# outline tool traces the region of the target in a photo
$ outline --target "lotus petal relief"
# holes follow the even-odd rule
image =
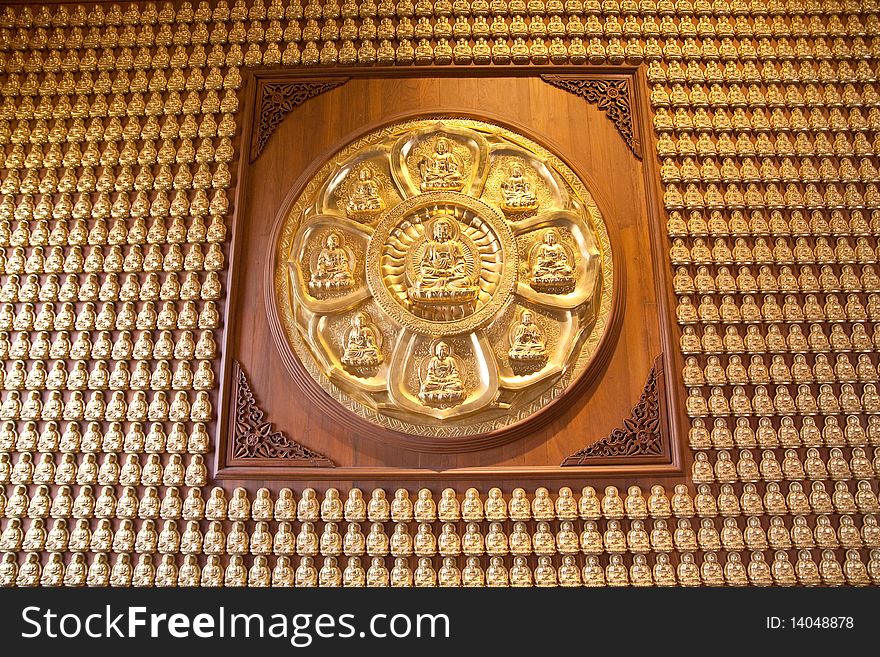
[[[615,281],[611,246],[603,216],[583,182],[560,158],[523,135],[476,119],[431,118],[407,121],[377,129],[338,150],[298,192],[281,216],[272,271],[276,337],[289,369],[303,371],[334,400],[363,420],[410,437],[416,450],[421,436],[458,440],[498,431],[529,420],[568,391],[590,366],[609,327]]]

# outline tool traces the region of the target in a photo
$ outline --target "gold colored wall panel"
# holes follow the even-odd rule
[[[876,388],[880,334],[878,136],[880,125],[878,8],[874,2],[623,1],[326,3],[242,2],[9,5],[0,14],[0,153],[0,247],[3,251],[0,329],[4,374],[0,418],[0,481],[3,487],[0,581],[3,585],[249,585],[370,582],[471,583],[624,584],[880,583],[880,534],[876,526],[880,403]],[[411,509],[400,494],[386,514],[416,540],[392,539],[386,551],[378,529],[360,549],[355,523],[387,519],[384,505],[341,501],[330,491],[322,502],[301,489],[289,496],[250,492],[210,493],[211,435],[218,408],[216,394],[228,222],[235,196],[234,167],[242,152],[236,117],[243,68],[262,66],[504,66],[626,63],[642,65],[651,90],[655,138],[679,308],[691,430],[692,474],[673,491],[651,490],[652,481],[620,482],[629,494],[506,494],[506,507],[494,493],[458,491],[461,507],[437,491],[439,522],[473,522],[488,544],[433,549],[413,518],[435,521],[428,501]],[[403,558],[396,571],[347,559]]]

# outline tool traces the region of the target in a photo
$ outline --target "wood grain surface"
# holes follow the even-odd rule
[[[669,444],[678,431],[667,431],[668,446],[663,458],[640,458],[588,468],[558,468],[565,457],[611,433],[627,416],[640,395],[655,357],[677,351],[668,344],[669,302],[657,296],[669,287],[659,238],[657,188],[645,182],[654,179],[646,164],[635,157],[604,112],[575,95],[544,82],[533,71],[530,76],[416,77],[411,74],[353,76],[349,82],[306,101],[282,121],[255,162],[242,161],[235,223],[224,363],[223,412],[217,470],[219,477],[331,479],[350,483],[353,478],[440,479],[574,476],[578,470],[589,470],[590,476],[647,473],[656,481],[658,473],[678,470],[678,447]],[[271,336],[272,311],[267,306],[266,272],[274,253],[273,232],[278,218],[308,178],[335,151],[359,135],[396,120],[431,114],[469,116],[519,129],[561,157],[583,179],[604,215],[612,241],[618,281],[615,297],[615,323],[601,355],[576,389],[543,415],[540,427],[531,423],[504,445],[452,454],[418,452],[400,448],[392,433],[365,423],[343,409],[304,376],[295,381]],[[277,430],[334,461],[338,468],[280,468],[268,461],[232,461],[229,441],[231,404],[228,376],[233,359],[241,363],[261,408]],[[632,83],[636,130],[647,134],[642,117],[644,82],[628,71]],[[258,77],[250,78],[247,96],[251,105],[244,114],[243,144],[250,142]],[[666,404],[669,428],[677,427],[678,399]],[[283,79],[321,79],[317,73],[307,78],[292,78],[288,72]]]

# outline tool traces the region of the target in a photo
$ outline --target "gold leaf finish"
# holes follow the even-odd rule
[[[275,295],[286,344],[322,389],[366,421],[413,436],[461,438],[495,431],[529,418],[564,393],[589,365],[608,323],[614,286],[612,250],[602,215],[583,183],[559,158],[526,137],[496,125],[469,119],[433,117],[399,123],[375,131],[340,150],[306,185],[284,215],[275,258]]]

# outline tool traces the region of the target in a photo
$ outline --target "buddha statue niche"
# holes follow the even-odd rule
[[[416,268],[413,284],[406,290],[410,301],[418,304],[437,305],[465,304],[474,302],[480,290],[475,283],[475,270],[474,253],[464,245],[460,239],[458,222],[442,215],[434,218],[427,225],[426,238],[421,246],[417,248],[413,258]]]
[[[575,288],[574,261],[566,246],[559,242],[558,233],[554,230],[549,230],[544,236],[542,242],[534,247],[530,261],[532,265],[530,284],[534,291],[551,294],[563,294],[571,292]]]
[[[339,234],[331,231],[326,237],[311,272],[311,277],[308,285],[311,291],[345,290],[351,288],[354,284],[354,277],[351,270],[351,266],[353,262],[353,257],[349,249],[345,247]]]
[[[365,312],[359,312],[351,319],[351,328],[346,338],[344,353],[341,360],[346,369],[356,374],[363,374],[383,363],[383,356],[381,350],[381,334],[371,322],[370,315]]]
[[[514,369],[518,374],[521,370],[535,371],[543,366],[547,360],[546,346],[541,329],[533,320],[532,311],[525,309],[520,313],[520,321],[514,325],[510,338],[511,346],[508,352],[508,356]]]
[[[349,196],[345,207],[348,217],[356,221],[367,222],[380,213],[385,209],[385,203],[381,195],[381,183],[377,180],[372,166],[366,165],[358,169],[356,180],[351,183]]]
[[[433,348],[433,356],[429,359],[424,371],[420,372],[421,382],[418,396],[422,402],[429,405],[442,406],[460,403],[465,397],[463,382],[460,372],[459,364],[451,349],[445,341],[438,341]]]
[[[434,143],[434,152],[429,156],[424,157],[418,162],[418,167],[421,178],[420,188],[421,192],[432,191],[460,191],[464,183],[462,172],[463,168],[461,158],[451,151],[447,137],[439,136]]]
[[[511,166],[509,177],[499,185],[503,196],[501,207],[505,214],[514,219],[522,219],[531,215],[538,207],[538,200],[531,188],[531,184],[525,179],[523,166],[518,163]]]

